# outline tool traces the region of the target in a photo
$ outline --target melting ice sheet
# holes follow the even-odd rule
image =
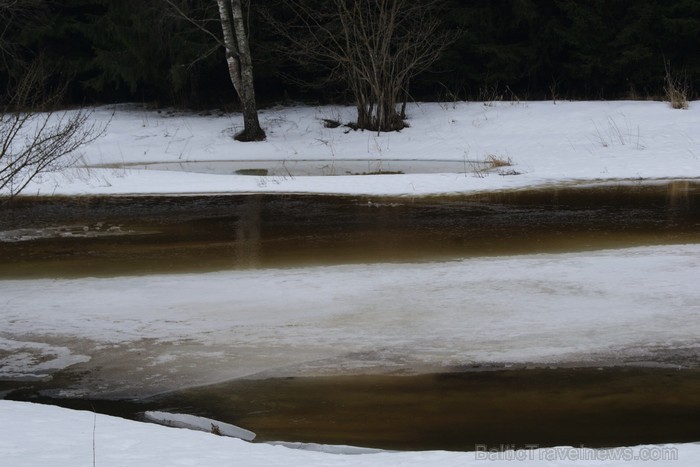
[[[27,379],[40,379],[48,376],[54,372],[72,365],[89,361],[89,356],[74,354],[67,347],[51,345],[43,342],[35,342],[7,339],[0,337],[0,378]]]
[[[700,350],[700,245],[692,244],[579,253],[512,256],[423,263],[355,265],[105,278],[0,281],[2,345],[18,340],[35,342],[32,352],[55,353],[56,338],[74,354],[89,355],[92,360],[75,366],[103,380],[103,391],[137,390],[148,393],[256,374],[274,376],[436,370],[466,366],[481,362],[539,363],[648,361],[684,365],[694,362]],[[21,375],[34,371],[26,350],[13,344],[2,349],[0,363],[4,376]],[[50,368],[72,365],[77,361],[66,359]],[[54,345],[42,351],[41,341]]]

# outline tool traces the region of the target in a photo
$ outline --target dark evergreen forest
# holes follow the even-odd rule
[[[411,83],[411,98],[418,100],[487,99],[578,99],[659,98],[663,93],[666,66],[697,90],[700,83],[700,0],[446,0],[442,17],[445,29],[452,31],[454,39],[438,62]],[[7,88],[25,72],[30,63],[40,63],[49,88],[67,84],[63,105],[121,102],[141,102],[162,106],[235,108],[236,98],[228,77],[222,48],[217,45],[213,37],[175,13],[161,0],[32,0],[32,11],[2,18],[0,85]],[[287,4],[276,0],[255,0],[249,3],[248,21],[259,105],[297,101],[324,103],[349,101],[350,97],[340,84],[328,79],[325,67],[293,60],[283,35],[269,21],[270,16],[285,19]],[[181,10],[214,35],[221,33],[214,0],[177,0]]]

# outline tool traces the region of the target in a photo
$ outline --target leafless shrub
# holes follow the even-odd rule
[[[327,2],[310,2],[306,0],[283,0],[291,15],[291,20],[279,21],[271,12],[267,14],[269,21],[290,44],[290,54],[301,62],[327,67],[331,75],[329,79],[345,83],[355,99],[357,108],[356,128],[380,131],[398,131],[405,128],[405,104],[409,96],[409,87],[411,79],[429,68],[438,58],[447,45],[456,38],[456,34],[443,30],[438,12],[441,7],[441,0],[331,0]]]
[[[438,83],[442,86],[443,90],[440,94],[438,101],[439,104],[443,110],[448,110],[448,108],[456,109],[458,103],[462,102],[462,99],[460,99],[459,94],[442,83]]]
[[[499,102],[503,100],[503,95],[500,91],[498,83],[491,85],[485,85],[479,89],[479,95],[478,100],[483,102],[483,106],[489,107],[493,106],[495,102]]]
[[[559,91],[559,81],[553,79],[549,86],[549,91],[552,99],[552,103],[556,105],[558,97]]]
[[[91,119],[93,113],[82,109],[70,111],[56,111],[52,109],[60,98],[61,93],[57,92],[47,98],[39,91],[44,88],[41,66],[36,64],[30,67],[22,80],[13,89],[5,102],[0,105],[0,191],[12,198],[21,192],[39,174],[59,170],[69,166],[79,158],[78,149],[100,137],[106,129],[106,124],[99,124]]]

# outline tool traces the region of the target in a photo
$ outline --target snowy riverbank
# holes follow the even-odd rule
[[[680,367],[697,363],[700,329],[700,245],[686,244],[555,254],[520,255],[400,264],[349,265],[96,278],[0,280],[0,374],[6,378],[42,378],[68,366],[92,371],[94,386],[64,396],[126,395],[137,380],[141,394],[250,375],[279,376],[460,368],[478,362],[557,364],[649,363]],[[559,102],[412,104],[409,110],[410,127],[399,133],[380,134],[325,127],[323,119],[352,121],[352,107],[288,107],[263,110],[260,117],[269,137],[264,143],[236,143],[230,136],[242,124],[239,116],[157,112],[128,105],[94,110],[94,119],[111,122],[105,136],[88,146],[77,166],[42,176],[27,187],[26,195],[93,195],[231,193],[301,193],[418,196],[572,185],[657,183],[662,180],[700,180],[700,109],[694,101],[686,111],[672,110],[665,102]],[[589,466],[646,465],[651,457],[654,466],[694,467],[700,458],[700,444],[689,444],[597,450],[569,448],[497,453],[401,452],[350,456],[293,450],[52,407],[0,400],[0,466],[115,465],[488,465],[564,465]],[[391,175],[350,175],[345,167],[354,172],[405,172]],[[678,360],[678,349],[688,361]]]
[[[102,122],[110,122],[105,136],[86,147],[79,167],[44,176],[28,187],[26,194],[227,193],[305,193],[416,196],[569,184],[635,182],[675,179],[700,179],[700,140],[698,136],[700,109],[693,101],[688,110],[672,110],[667,103],[647,101],[561,102],[479,103],[422,103],[409,106],[408,115],[410,127],[398,133],[355,132],[345,127],[325,128],[324,118],[349,123],[353,118],[352,107],[284,107],[262,110],[261,119],[269,137],[262,143],[238,143],[230,137],[242,125],[239,115],[201,115],[148,110],[129,105],[96,109],[92,118]],[[358,177],[346,173],[401,171],[405,174]],[[256,174],[266,169],[270,175],[239,175],[237,171]],[[493,168],[493,160],[512,164]]]
[[[83,411],[74,411],[56,407],[0,400],[0,465],[16,467],[53,467],[98,465],[103,467],[206,466],[218,465],[225,466],[239,465],[248,467],[277,466],[416,466],[432,465],[469,467],[532,466],[574,466],[578,467],[648,465],[656,467],[694,467],[700,457],[700,444],[653,445],[601,450],[564,447],[511,451],[505,445],[503,451],[448,452],[444,451],[402,452],[386,452],[350,455],[305,451],[267,444],[255,444],[205,433],[130,421]]]

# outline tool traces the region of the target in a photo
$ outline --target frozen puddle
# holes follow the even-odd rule
[[[470,173],[486,171],[494,166],[490,161],[466,160],[415,160],[393,159],[296,159],[294,160],[254,160],[158,162],[138,164],[127,164],[120,167],[149,170],[180,171],[185,172],[213,174],[230,174],[279,177],[384,174]]]

